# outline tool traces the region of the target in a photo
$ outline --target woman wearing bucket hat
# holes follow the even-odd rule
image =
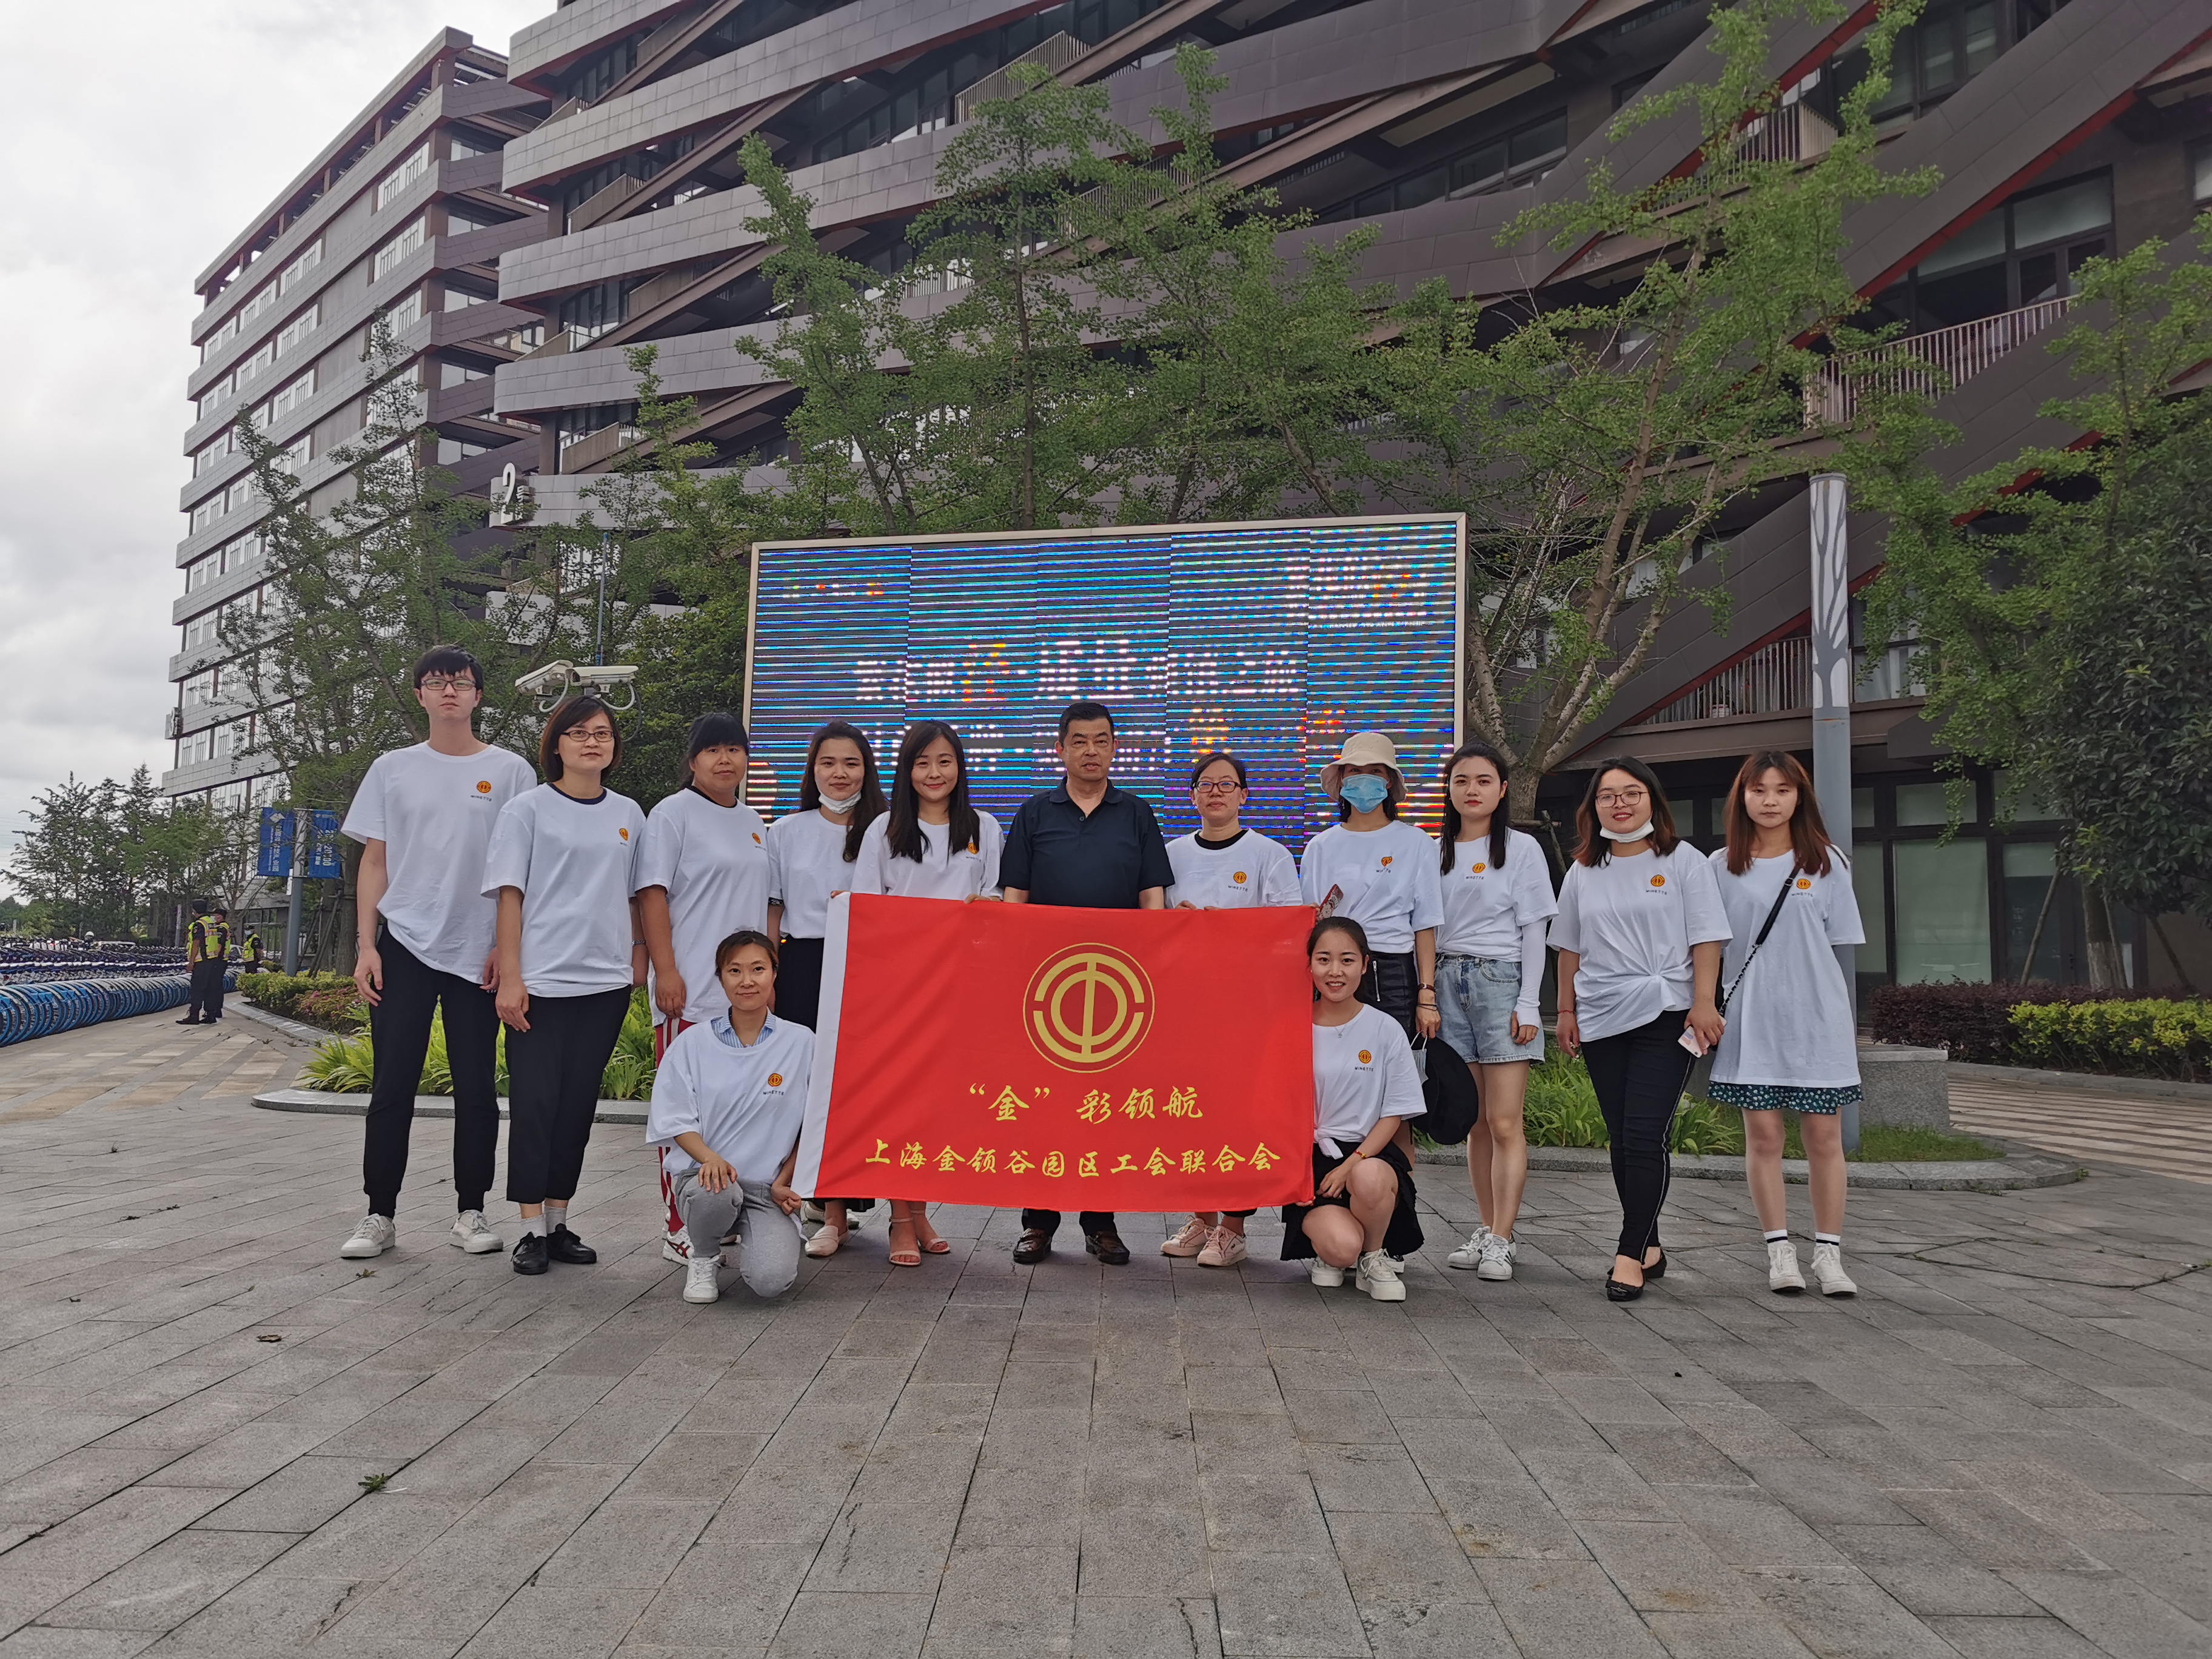
[[[1441,1028],[1435,986],[1435,939],[1443,915],[1437,845],[1417,826],[1397,820],[1397,809],[1407,792],[1392,739],[1378,732],[1352,735],[1322,773],[1322,788],[1339,803],[1340,823],[1311,839],[1299,866],[1302,896],[1327,916],[1344,916],[1362,924],[1371,955],[1358,998],[1392,1016],[1411,1037],[1436,1036]]]

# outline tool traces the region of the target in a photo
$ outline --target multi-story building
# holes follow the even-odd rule
[[[193,405],[184,442],[192,475],[179,495],[187,524],[176,553],[184,589],[173,613],[182,635],[168,675],[179,689],[170,730],[176,752],[163,784],[172,795],[213,794],[227,805],[251,805],[275,782],[253,740],[258,714],[244,696],[245,680],[222,661],[222,616],[233,607],[258,607],[266,573],[258,526],[262,512],[235,426],[249,411],[310,492],[330,484],[338,471],[332,458],[364,425],[367,328],[382,311],[427,398],[439,457],[467,490],[482,490],[523,445],[534,456],[535,422],[492,409],[493,372],[543,339],[537,314],[499,302],[497,268],[503,254],[544,236],[544,210],[501,190],[502,149],[544,116],[547,100],[504,79],[505,59],[452,29],[435,36],[215,258],[197,281],[204,307],[191,329],[201,358],[186,386]]]

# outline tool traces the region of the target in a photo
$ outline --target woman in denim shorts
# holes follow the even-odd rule
[[[1482,1220],[1467,1243],[1447,1258],[1451,1267],[1474,1270],[1484,1279],[1504,1280],[1513,1277],[1515,1224],[1527,1182],[1528,1158],[1522,1116],[1529,1066],[1544,1053],[1539,1001],[1545,963],[1547,921],[1558,909],[1547,861],[1537,841],[1506,823],[1507,763],[1492,746],[1472,742],[1455,750],[1448,764],[1440,866],[1444,921],[1437,932],[1437,989],[1443,1039],[1474,1068],[1480,1091],[1482,1115],[1467,1140],[1469,1173]]]

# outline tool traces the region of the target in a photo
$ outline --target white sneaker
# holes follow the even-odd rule
[[[1170,1257],[1187,1258],[1198,1256],[1205,1247],[1212,1230],[1205,1223],[1194,1215],[1182,1227],[1178,1233],[1165,1239],[1161,1247],[1161,1254]]]
[[[1341,1286],[1345,1281],[1345,1270],[1332,1265],[1317,1256],[1309,1260],[1309,1274],[1310,1283],[1316,1287],[1331,1288]]]
[[[661,1243],[660,1251],[663,1260],[675,1265],[686,1265],[690,1259],[688,1233],[680,1231],[665,1232]]]
[[[481,1210],[469,1210],[459,1213],[453,1225],[449,1243],[472,1255],[501,1252],[505,1248],[499,1234],[490,1227]]]
[[[1197,1255],[1197,1266],[1216,1269],[1232,1267],[1247,1260],[1249,1255],[1247,1242],[1243,1235],[1230,1231],[1225,1226],[1218,1226],[1211,1230],[1204,1247]]]
[[[687,1264],[685,1282],[682,1296],[686,1304],[711,1304],[719,1299],[718,1259],[700,1259],[691,1261]]]
[[[1485,1239],[1481,1260],[1477,1268],[1479,1279],[1490,1281],[1505,1281],[1513,1279],[1516,1247],[1516,1241],[1492,1233]]]
[[[1406,1290],[1399,1273],[1399,1262],[1383,1250],[1364,1253],[1358,1262],[1357,1287],[1377,1302],[1401,1302],[1406,1299]]]
[[[371,1213],[365,1215],[341,1249],[341,1257],[350,1260],[360,1260],[377,1257],[392,1249],[396,1243],[396,1226],[392,1218]]]
[[[1486,1242],[1493,1236],[1486,1224],[1479,1224],[1465,1245],[1451,1252],[1447,1258],[1448,1267],[1461,1269],[1478,1269],[1482,1261]]]
[[[1814,1281],[1822,1295],[1832,1297],[1854,1297],[1856,1291],[1856,1283],[1844,1273],[1841,1259],[1841,1246],[1833,1243],[1822,1243],[1815,1244],[1812,1269]]]
[[[1806,1281],[1802,1272],[1794,1242],[1787,1239],[1768,1243],[1770,1263],[1769,1280],[1771,1291],[1778,1294],[1796,1295],[1806,1289]]]

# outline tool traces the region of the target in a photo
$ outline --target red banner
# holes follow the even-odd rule
[[[1310,986],[1304,945],[1311,912],[1297,907],[1231,911],[1109,911],[857,895],[833,899],[825,952],[820,1030],[796,1178],[803,1192],[1014,1206],[1144,1212],[1249,1208],[1310,1200],[1313,1114]]]

